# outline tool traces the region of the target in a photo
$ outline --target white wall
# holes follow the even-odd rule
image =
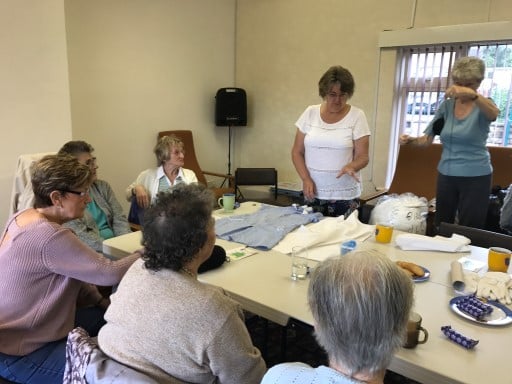
[[[63,0],[0,0],[0,160],[0,229],[3,228],[8,215],[13,175],[19,154],[52,151],[58,149],[58,143],[65,142],[71,138],[71,125],[64,17]]]

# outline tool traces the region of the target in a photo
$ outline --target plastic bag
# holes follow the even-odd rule
[[[406,232],[426,235],[428,208],[428,202],[426,198],[417,196],[411,193],[405,193],[400,195],[394,194],[381,197],[378,201],[371,213],[369,224],[384,224],[395,227],[394,229]]]

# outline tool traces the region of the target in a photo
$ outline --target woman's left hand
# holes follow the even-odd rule
[[[446,97],[451,98],[466,100],[473,100],[477,98],[478,97],[478,93],[474,90],[471,88],[463,86],[453,85],[446,90]]]
[[[357,171],[352,167],[348,166],[344,166],[341,170],[336,177],[336,178],[340,178],[342,176],[346,174],[354,178],[355,180],[359,182],[360,180],[357,174]]]

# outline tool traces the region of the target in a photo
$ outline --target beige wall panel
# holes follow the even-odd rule
[[[510,19],[498,14],[507,7],[505,1],[456,0],[452,1],[434,0],[398,0],[379,3],[371,0],[354,2],[334,0],[238,0],[236,81],[238,85],[246,88],[250,98],[249,125],[246,130],[237,131],[236,147],[238,164],[245,166],[275,166],[279,169],[280,180],[298,180],[289,155],[295,131],[294,123],[306,106],[321,101],[317,93],[317,81],[329,65],[340,64],[350,69],[356,79],[356,90],[351,102],[365,111],[372,130],[371,149],[371,163],[363,172],[366,191],[385,185],[390,147],[398,139],[392,135],[392,109],[396,60],[394,50],[378,52],[378,34],[385,30],[403,30],[431,26],[477,23]]]
[[[153,150],[158,130],[189,129],[194,131],[197,158],[204,169],[220,172],[227,171],[227,129],[215,127],[214,116],[215,93],[218,88],[234,85],[235,0],[184,0],[66,0],[66,10],[71,90],[73,138],[86,140],[94,146],[99,160],[100,176],[111,183],[121,201],[125,187],[135,179],[139,172],[156,164]]]
[[[57,150],[59,143],[71,139],[71,127],[63,0],[1,0],[0,5],[0,129],[1,134],[0,145],[0,227],[3,228],[8,216],[12,185],[17,159],[20,154],[45,152]]]
[[[508,21],[512,20],[512,6],[510,0],[492,0],[491,6],[489,12],[489,19],[493,21]]]

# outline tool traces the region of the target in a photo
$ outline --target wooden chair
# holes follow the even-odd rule
[[[387,190],[381,191],[367,197],[363,203],[373,200],[385,194],[401,194],[406,192],[410,192],[420,197],[424,197],[429,201],[436,197],[437,175],[437,166],[441,156],[442,148],[442,144],[432,144],[425,147],[421,147],[413,145],[404,145],[400,147],[394,175],[390,186]],[[510,165],[512,162],[512,148],[508,147],[498,147],[488,146],[493,168],[493,178],[492,185],[505,188],[512,183],[512,175],[509,170]],[[427,234],[433,234],[433,220],[435,212],[433,209],[428,218],[427,229]],[[372,206],[364,208],[364,213],[359,216],[367,217]]]
[[[420,197],[424,197],[429,201],[436,197],[437,173],[437,165],[441,156],[442,146],[439,144],[433,144],[426,147],[422,147],[411,145],[404,145],[400,147],[399,153],[393,178],[389,188],[366,197],[365,201],[361,201],[360,214],[360,220],[366,223],[374,204],[369,204],[368,202],[386,194],[400,194],[408,192],[412,193]],[[432,210],[427,218],[427,235],[433,234],[433,221],[435,212]]]
[[[390,187],[386,190],[373,195],[365,200],[367,201],[386,194],[411,192],[418,196],[427,198],[429,200],[436,196],[437,174],[437,166],[441,156],[442,148],[442,144],[433,144],[429,146],[422,147],[411,145],[404,145],[400,147],[394,175]],[[512,148],[508,147],[494,147],[490,146],[488,149],[491,157],[491,161],[493,168],[493,186],[498,185],[505,188],[512,183],[512,174],[509,169],[512,159]]]
[[[225,193],[234,193],[235,190],[233,186],[233,176],[219,173],[202,170],[196,157],[193,136],[192,131],[188,130],[176,130],[172,131],[162,131],[158,133],[158,139],[164,136],[173,134],[183,141],[186,152],[184,163],[184,168],[190,169],[194,171],[199,182],[205,185],[209,185],[205,175],[215,176],[223,179],[223,182],[220,187],[215,187],[211,188],[217,200]],[[225,181],[227,181],[228,187],[223,186]]]
[[[441,222],[439,228],[438,234],[449,238],[453,233],[465,236],[471,240],[471,244],[477,246],[485,248],[494,247],[500,247],[512,250],[512,236],[507,235],[500,233],[454,224]]]

